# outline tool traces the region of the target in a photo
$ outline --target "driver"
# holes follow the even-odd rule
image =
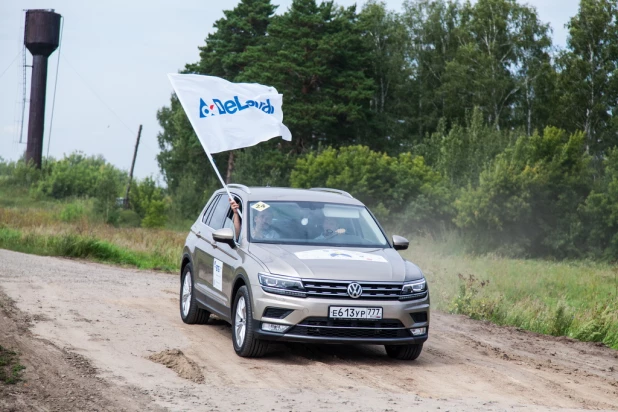
[[[325,239],[329,239],[335,236],[345,234],[346,230],[342,228],[338,228],[338,223],[336,219],[331,217],[326,217],[323,222],[323,231],[319,236],[314,239],[316,240]]]
[[[254,214],[254,228],[252,234],[254,238],[261,239],[276,239],[280,237],[278,233],[271,227],[273,215],[270,209],[266,209],[262,211],[256,211]]]

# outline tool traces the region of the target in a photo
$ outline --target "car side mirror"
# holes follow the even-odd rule
[[[235,246],[234,237],[234,233],[232,229],[230,228],[223,228],[217,230],[213,232],[213,239],[217,242],[225,243],[233,247]]]
[[[393,245],[395,250],[404,250],[408,249],[409,243],[409,241],[405,238],[397,235],[393,235],[392,238]]]

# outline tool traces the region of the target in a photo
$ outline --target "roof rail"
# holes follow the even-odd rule
[[[241,184],[236,184],[232,183],[227,185],[229,187],[236,188],[241,190],[249,194],[251,193],[250,189],[246,186]]]
[[[321,188],[317,187],[319,188],[311,188],[308,190],[318,191],[329,192],[338,194],[351,198],[355,198],[350,194],[342,190],[329,188]]]

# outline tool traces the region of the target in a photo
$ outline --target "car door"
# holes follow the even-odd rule
[[[226,307],[231,308],[233,302],[231,294],[235,277],[237,270],[244,258],[245,252],[241,246],[243,233],[242,226],[244,226],[243,219],[241,219],[241,235],[236,239],[237,241],[234,247],[224,243],[217,243],[218,248],[214,255],[222,265],[217,282],[221,287],[222,297],[225,301]],[[233,213],[230,207],[223,223],[223,228],[230,228],[235,231],[233,220]],[[239,212],[242,216],[243,205],[239,197],[235,197],[235,201],[240,205]]]
[[[216,203],[211,214],[201,226],[198,235],[198,246],[196,250],[196,262],[198,277],[196,288],[202,296],[202,302],[212,311],[229,320],[231,303],[229,299],[232,279],[239,261],[239,256],[235,249],[224,243],[214,241],[213,236],[214,231],[228,226],[231,219],[231,209],[226,195],[219,195]]]
[[[225,216],[226,210],[229,206],[226,204],[225,199],[222,195],[218,195],[213,201],[213,205],[209,212],[204,215],[202,221],[198,225],[196,233],[197,239],[194,263],[196,274],[195,287],[198,293],[198,299],[203,304],[217,312],[221,310],[216,304],[217,300],[217,296],[213,291],[213,265],[214,241],[212,234],[214,231],[213,227],[218,228],[222,223]]]

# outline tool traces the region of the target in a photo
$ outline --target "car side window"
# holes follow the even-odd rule
[[[211,203],[209,204],[202,217],[202,222],[207,225],[209,225],[209,221],[212,215],[212,212],[219,200],[221,196],[220,195],[216,197],[215,197]]]
[[[214,209],[210,218],[208,226],[216,230],[222,228],[227,213],[229,208],[229,203],[226,196],[220,195],[217,204]]]
[[[233,212],[231,208],[229,208],[225,218],[224,224],[223,228],[230,228],[235,232],[235,230],[233,218]],[[239,206],[239,212],[242,217],[242,203],[239,197],[235,196],[234,195],[234,200]],[[235,234],[237,238],[239,238],[239,234],[235,233]],[[241,220],[241,224],[242,226],[242,222]]]

